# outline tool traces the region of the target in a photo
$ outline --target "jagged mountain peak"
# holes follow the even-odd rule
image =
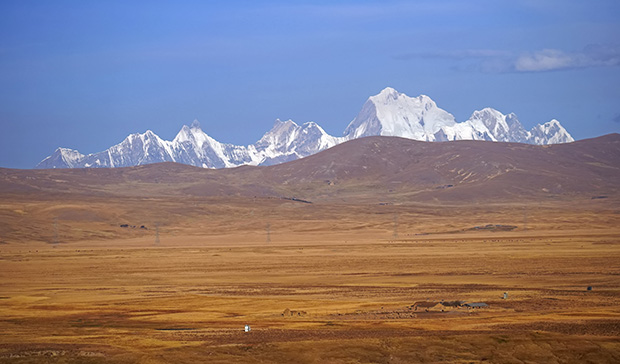
[[[566,129],[562,126],[558,120],[553,119],[545,123],[537,125],[531,130],[531,144],[558,144],[572,142],[575,140]]]
[[[159,139],[159,136],[155,134],[152,130],[147,130],[146,132],[139,136],[143,136],[147,138],[155,138]]]
[[[427,95],[411,97],[391,87],[386,87],[377,94],[369,97],[358,114],[345,130],[342,138],[330,135],[314,121],[299,125],[293,121],[276,119],[272,128],[255,143],[247,146],[240,146],[218,142],[203,131],[199,122],[195,120],[189,125],[184,125],[172,141],[163,140],[149,129],[143,133],[131,134],[120,143],[98,153],[84,155],[75,150],[60,148],[40,163],[36,168],[119,167],[169,161],[211,168],[233,167],[243,165],[266,165],[280,163],[308,156],[348,140],[375,135],[395,136],[424,141],[477,140],[504,141],[537,144],[566,143],[574,140],[556,119],[536,126],[530,131],[525,130],[514,113],[505,115],[492,107],[474,111],[468,121],[457,123],[453,115],[442,109]]]
[[[60,147],[55,150],[56,154],[57,153],[65,155],[83,155],[80,153],[76,150],[68,148]]]
[[[147,130],[143,133],[133,133],[129,135],[125,138],[123,142],[136,140],[139,139],[144,140],[148,139],[159,138],[154,132],[150,130]]]
[[[58,147],[51,155],[47,157],[38,164],[36,168],[44,168],[48,169],[55,168],[74,168],[79,167],[79,161],[85,156],[76,150],[68,148]]]
[[[506,121],[506,116],[498,110],[488,107],[473,112],[468,122],[472,124],[479,122],[478,129],[481,130],[480,123],[487,129],[489,138],[494,141],[506,141],[511,140],[510,133],[511,128]]]
[[[196,127],[193,122],[192,125],[193,126],[183,125],[181,129],[177,134],[177,135],[174,140],[180,142],[194,138],[194,135],[204,133],[198,123],[198,127]]]
[[[378,95],[395,95],[397,96],[401,94],[400,92],[399,92],[395,89],[389,86],[388,86],[383,89],[383,91],[382,89]]]
[[[296,128],[300,126],[299,125],[290,119],[285,120],[277,119],[276,119],[271,130],[270,129],[269,133],[274,132],[276,132],[284,130],[288,130],[292,128]]]
[[[470,117],[470,119],[493,120],[493,119],[498,120],[505,120],[509,124],[520,123],[515,113],[511,112],[512,113],[504,114],[498,110],[490,107],[486,107],[480,110],[475,110]]]
[[[312,132],[312,131],[322,133],[327,135],[323,128],[320,127],[317,123],[312,121],[304,123],[300,125],[296,123],[290,119],[283,121],[277,118],[271,130],[264,134],[259,143],[265,139],[281,138],[285,136],[290,136],[294,134],[300,133],[304,133],[306,134]]]
[[[440,140],[444,137],[436,135],[443,127],[455,125],[454,117],[444,110],[439,108],[431,98],[425,95],[421,95],[417,97],[410,97],[391,88],[386,88],[378,94],[370,97],[354,120],[350,123],[345,131],[345,138],[350,139],[374,135],[397,136],[418,140],[431,141]]]
[[[406,97],[406,95],[399,92],[393,88],[391,87],[385,87],[381,92],[376,95],[369,97],[369,99],[374,101],[376,102],[387,103],[389,102],[398,100],[398,98],[402,96]]]
[[[379,94],[369,97],[369,101],[370,100],[379,105],[391,105],[397,103],[416,103],[423,106],[424,109],[429,109],[437,106],[436,104],[429,96],[422,94],[416,97],[411,97],[403,93],[402,93],[391,87],[385,87]]]
[[[550,127],[561,127],[561,126],[560,122],[556,119],[553,119],[544,124],[544,125],[548,125]]]
[[[495,109],[490,107],[487,107],[480,110],[475,110],[472,114],[470,118],[491,118],[489,117],[496,118],[504,118],[505,116],[504,114],[499,111]]]

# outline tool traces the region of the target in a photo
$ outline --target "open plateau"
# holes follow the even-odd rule
[[[481,140],[419,141],[390,136],[361,136],[303,158],[275,165],[211,169],[169,162],[118,168],[0,170],[0,363],[512,363],[620,363],[620,135],[612,134],[563,144],[539,145]]]

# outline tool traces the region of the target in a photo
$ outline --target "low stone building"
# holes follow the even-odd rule
[[[470,309],[486,308],[489,307],[488,304],[487,304],[483,302],[474,302],[472,303],[465,303],[464,306]]]

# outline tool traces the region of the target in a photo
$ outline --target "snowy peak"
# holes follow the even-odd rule
[[[509,142],[527,142],[527,133],[514,113],[506,115],[495,109],[491,108],[485,108],[481,110],[474,111],[471,116],[465,123],[468,123],[481,132],[483,127],[487,129],[487,133],[490,138],[486,140]]]
[[[317,124],[313,122],[307,122],[300,126],[291,120],[283,121],[277,119],[272,129],[268,132],[256,143],[253,146],[256,150],[258,158],[258,164],[265,165],[269,165],[286,161],[305,157],[336,145],[341,142],[340,138],[336,138],[328,134]]]
[[[272,165],[309,156],[348,140],[375,135],[395,136],[424,141],[479,140],[541,144],[565,143],[575,141],[556,119],[536,126],[530,131],[525,130],[515,114],[504,114],[497,110],[490,108],[474,111],[468,120],[457,123],[453,115],[442,109],[427,95],[411,97],[388,86],[376,95],[369,97],[356,117],[349,123],[342,137],[335,137],[326,133],[316,122],[309,122],[299,125],[291,120],[282,121],[277,119],[271,129],[254,144],[243,146],[222,143],[212,138],[203,131],[199,122],[195,120],[189,125],[184,125],[172,141],[164,140],[151,131],[129,135],[120,143],[102,152],[84,155],[75,150],[60,147],[51,155],[38,164],[37,168],[123,167],[169,161],[207,168],[221,168],[245,165]]]
[[[391,104],[398,102],[399,98],[407,97],[405,94],[401,93],[394,89],[390,87],[386,87],[386,88],[382,90],[379,94],[369,97],[369,99],[376,104],[382,104],[386,105]]]
[[[369,98],[358,115],[349,125],[345,131],[345,138],[350,139],[373,135],[398,136],[417,140],[430,141],[437,140],[436,134],[445,126],[453,126],[455,122],[454,117],[443,109],[438,108],[435,102],[430,97],[423,95],[416,97],[410,97],[393,89],[388,87],[376,95]]]
[[[390,97],[394,99],[398,98],[400,95],[404,95],[399,92],[393,88],[388,86],[383,89],[380,93],[374,96],[371,96],[371,98],[384,97]]]
[[[163,140],[149,129],[145,133],[141,134],[140,133],[132,134],[120,143],[110,148],[106,151],[91,155],[86,156],[86,167],[94,166],[121,167],[146,164],[168,161],[175,161],[168,142]]]
[[[220,142],[211,137],[202,130],[198,120],[194,120],[190,126],[184,125],[170,144],[171,151],[177,161],[181,163],[207,168],[218,168],[233,167],[244,164],[251,164],[252,160],[248,155],[246,148]]]
[[[530,142],[533,144],[539,144],[543,145],[550,144],[556,144],[572,142],[575,140],[562,125],[556,119],[552,119],[552,120],[543,124],[539,124],[532,129],[530,133]]]
[[[420,95],[416,97],[410,97],[403,93],[401,93],[391,87],[387,87],[378,94],[368,98],[377,106],[382,105],[395,105],[398,107],[409,106],[414,105],[414,108],[420,108],[428,111],[430,109],[437,107],[436,103],[429,97],[425,95]]]
[[[263,135],[263,137],[256,143],[257,147],[266,147],[269,145],[277,145],[281,147],[284,146],[289,145],[291,141],[295,139],[296,135],[300,131],[300,126],[291,120],[282,121],[277,118],[271,130]]]
[[[211,139],[207,134],[203,132],[197,119],[191,123],[191,126],[184,125],[173,140],[172,145],[176,146],[182,143],[190,143],[194,145],[198,148],[202,148],[203,143]]]
[[[505,142],[515,142],[544,145],[549,144],[565,143],[575,141],[572,137],[561,125],[557,120],[553,120],[546,123],[537,125],[528,131],[523,127],[514,113],[506,115],[492,108],[486,108],[478,111],[475,111],[466,123],[478,128],[482,125],[487,128],[490,138],[489,140]]]
[[[469,119],[465,122],[457,123],[452,115],[439,107],[430,97],[423,95],[412,98],[389,87],[368,99],[360,112],[345,130],[344,135],[347,140],[366,136],[377,135],[397,136],[424,141],[477,140],[539,144],[560,143],[573,141],[572,137],[560,126],[553,124],[538,126],[529,131],[525,130],[515,114],[511,113],[506,115],[497,110],[490,108],[474,111]]]
[[[59,147],[55,150],[53,154],[47,157],[38,164],[37,168],[44,168],[48,169],[53,168],[79,168],[79,161],[85,156],[78,151],[72,149]]]
[[[190,141],[194,139],[192,131],[187,125],[184,125],[176,136],[173,140],[173,142],[180,143],[187,141]]]
[[[207,134],[203,132],[199,125],[195,120],[191,127],[186,125],[185,124],[173,140],[172,143],[175,146],[181,143],[190,143],[194,145],[198,148],[202,148],[205,142],[214,141],[214,139],[210,138]]]
[[[480,120],[488,129],[494,135],[507,134],[509,130],[509,127],[506,121],[506,116],[497,110],[490,108],[483,108],[485,109],[474,111],[472,115],[469,120]]]

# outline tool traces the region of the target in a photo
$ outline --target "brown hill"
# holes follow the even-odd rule
[[[142,238],[153,235],[153,227],[158,223],[166,234],[220,236],[234,231],[261,237],[268,223],[278,230],[293,233],[310,232],[320,228],[327,232],[368,231],[384,236],[391,233],[394,215],[399,214],[418,232],[458,230],[489,223],[522,224],[526,208],[532,221],[563,209],[584,208],[591,224],[601,222],[600,210],[613,217],[620,198],[620,134],[613,135],[562,145],[540,146],[472,141],[433,143],[390,137],[372,137],[354,140],[307,158],[275,166],[211,170],[172,163],[113,169],[0,170],[0,242],[53,241],[56,234],[64,241]],[[573,222],[553,220],[552,225],[562,226]]]
[[[582,195],[616,194],[620,178],[620,134],[606,136],[568,144],[545,146],[477,141],[463,141],[439,143],[420,142],[400,138],[370,137],[342,144],[327,151],[295,162],[272,167],[269,174],[274,182],[294,186],[299,190],[309,191],[309,197],[326,195],[325,189],[315,191],[309,186],[326,181],[346,186],[338,191],[347,194],[355,192],[388,197],[391,193],[399,198],[428,200],[433,199],[461,201],[500,199],[555,197]]]
[[[366,138],[343,144],[313,157],[273,167],[208,170],[170,163],[119,169],[49,170],[0,170],[0,332],[0,363],[73,362],[103,363],[234,362],[473,362],[477,363],[554,362],[620,363],[620,281],[619,134],[553,147],[478,142],[425,143],[395,138]]]
[[[290,197],[316,201],[343,199],[379,200],[392,198],[401,202],[438,200],[443,201],[477,201],[523,199],[546,197],[567,198],[578,195],[596,197],[600,195],[616,196],[620,180],[620,134],[610,135],[568,144],[545,146],[477,141],[464,141],[437,143],[423,142],[393,137],[371,137],[350,141],[304,159],[269,167],[243,167],[232,169],[209,170],[172,163],[113,169],[0,170],[0,195],[5,196],[37,196],[48,198],[65,195],[156,197],[167,196],[231,196]]]

